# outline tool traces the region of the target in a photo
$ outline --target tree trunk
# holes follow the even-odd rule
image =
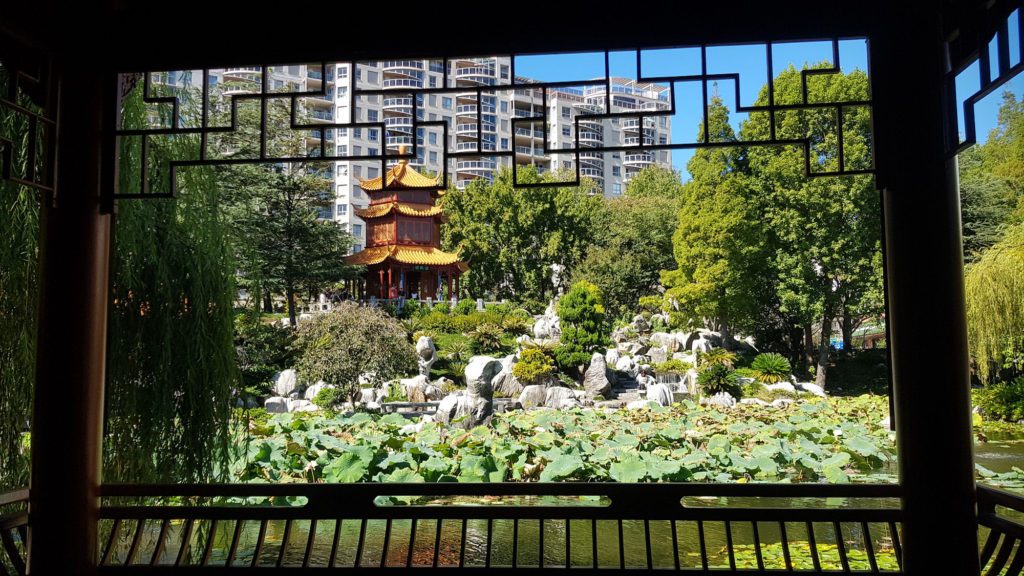
[[[811,324],[807,323],[803,328],[804,354],[804,363],[808,368],[813,365],[814,359],[814,355],[813,336]]]
[[[273,313],[273,305],[272,296],[271,292],[268,290],[263,292],[263,311],[266,313]]]
[[[733,340],[730,326],[726,318],[723,317],[719,319],[719,329],[722,341],[722,348],[726,350],[733,350]]]
[[[815,378],[815,384],[824,389],[826,381],[826,376],[829,360],[829,349],[832,318],[826,316],[822,318],[821,333],[821,339],[819,347]]]
[[[852,345],[853,320],[845,310],[842,317],[842,324],[841,324],[843,344],[843,353],[847,356],[851,355],[853,350]]]
[[[290,326],[294,328],[297,326],[297,317],[295,307],[295,290],[289,283],[286,287],[286,306],[290,322]]]

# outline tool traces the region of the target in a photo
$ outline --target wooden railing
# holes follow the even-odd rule
[[[6,576],[12,574],[23,576],[26,570],[28,515],[27,510],[29,494],[28,489],[24,489],[8,493],[0,494],[0,545],[0,576]]]
[[[330,567],[364,568],[417,567],[465,571],[531,569],[608,568],[631,573],[663,568],[686,572],[787,570],[802,573],[851,572],[900,573],[900,487],[892,485],[812,485],[559,483],[431,484],[182,485],[109,485],[102,488],[100,560],[103,572],[143,571],[169,565],[185,571],[236,572],[273,566],[290,571]]]
[[[1020,575],[1024,566],[1024,497],[988,487],[978,487],[978,505],[980,536],[984,541],[980,556],[982,571],[986,576],[1004,575],[1009,576]]]

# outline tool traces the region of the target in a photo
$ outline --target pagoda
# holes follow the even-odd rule
[[[430,178],[409,167],[407,159],[402,158],[381,177],[360,181],[360,188],[370,197],[370,204],[364,209],[354,211],[366,224],[366,248],[346,258],[348,264],[366,266],[364,295],[382,298],[450,299],[459,293],[459,276],[468,269],[467,264],[461,261],[458,253],[447,253],[440,249],[440,226],[448,220],[435,201],[446,193],[438,177]],[[405,154],[407,149],[402,145],[398,154]]]

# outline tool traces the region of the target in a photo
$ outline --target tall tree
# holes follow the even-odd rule
[[[993,381],[1001,369],[1007,369],[1012,373],[1019,374],[1024,368],[1024,270],[1024,224],[1017,224],[1009,228],[1004,238],[983,253],[979,260],[968,267],[965,282],[969,345],[977,363],[979,375],[983,381]]]
[[[518,176],[520,183],[552,182],[550,186],[519,188],[513,187],[512,172],[504,169],[497,174],[492,184],[480,178],[461,190],[451,189],[442,202],[450,223],[443,228],[443,245],[447,251],[462,248],[462,255],[470,264],[470,272],[463,277],[463,288],[475,297],[484,295],[521,300],[545,300],[551,291],[550,264],[562,264],[570,275],[593,239],[593,216],[600,208],[602,198],[589,193],[592,185],[566,186],[556,184],[560,176],[541,176],[531,167],[519,167]]]
[[[260,306],[261,296],[277,293],[284,294],[291,326],[296,326],[296,297],[302,291],[323,287],[343,279],[356,277],[356,269],[345,264],[343,259],[352,243],[351,237],[331,220],[319,218],[319,210],[331,207],[333,182],[326,176],[333,166],[311,162],[280,165],[238,165],[223,169],[221,173],[231,232],[241,273],[240,284],[254,294],[255,306]],[[292,113],[288,100],[274,99],[266,104],[267,147],[271,154],[286,157],[307,156],[306,138],[309,131],[291,130]],[[213,141],[225,158],[251,158],[256,156],[261,119],[264,111],[254,102],[236,104],[238,128]],[[230,112],[230,100],[215,97],[215,118],[225,118]],[[305,124],[305,114],[298,110],[295,122]]]
[[[763,276],[756,269],[763,264],[763,243],[755,198],[751,197],[744,171],[744,152],[737,142],[737,147],[700,148],[686,166],[692,177],[682,188],[682,206],[678,218],[679,224],[673,237],[673,250],[678,269],[662,273],[662,280],[667,288],[666,299],[674,322],[691,326],[704,325],[710,320],[720,330],[728,347],[734,328],[746,329],[751,326],[756,307],[754,284]],[[698,138],[703,140],[706,129],[711,143],[736,142],[727,109],[717,94],[708,105],[708,126],[701,125]]]
[[[817,325],[821,336],[817,354],[816,383],[824,385],[828,362],[829,338],[835,318],[853,320],[881,313],[880,202],[871,177],[859,176],[805,178],[803,149],[799,147],[751,147],[747,156],[751,185],[765,208],[761,220],[773,238],[768,243],[774,247],[772,262],[781,310],[799,320],[805,326],[805,338],[809,344],[812,325]],[[835,171],[839,167],[838,118],[833,110],[789,110],[776,113],[776,130],[781,138],[807,138],[811,145],[812,171]],[[847,169],[868,168],[871,164],[870,118],[868,109],[849,107],[843,110],[843,159]],[[819,75],[807,84],[808,101],[842,102],[868,98],[868,76],[857,69],[849,74]],[[801,103],[802,73],[790,66],[774,79],[776,104]],[[756,114],[741,127],[741,141],[768,138],[768,117]],[[768,104],[767,85],[758,97],[758,104]]]

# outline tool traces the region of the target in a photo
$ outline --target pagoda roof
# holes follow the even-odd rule
[[[418,203],[390,202],[375,205],[371,205],[365,209],[359,209],[355,210],[355,214],[361,218],[368,219],[383,217],[393,212],[406,216],[425,217],[429,217],[443,215],[442,208],[430,204]]]
[[[459,253],[452,254],[433,247],[388,245],[368,248],[345,258],[348,265],[375,265],[390,259],[396,262],[411,265],[422,265],[443,266],[455,264],[464,272],[469,267],[460,260]]]
[[[430,178],[409,167],[407,159],[400,159],[398,163],[387,171],[384,176],[366,180],[359,179],[359,185],[366,192],[396,189],[426,189],[435,190],[439,196],[445,194],[440,184],[440,175],[434,178]]]

